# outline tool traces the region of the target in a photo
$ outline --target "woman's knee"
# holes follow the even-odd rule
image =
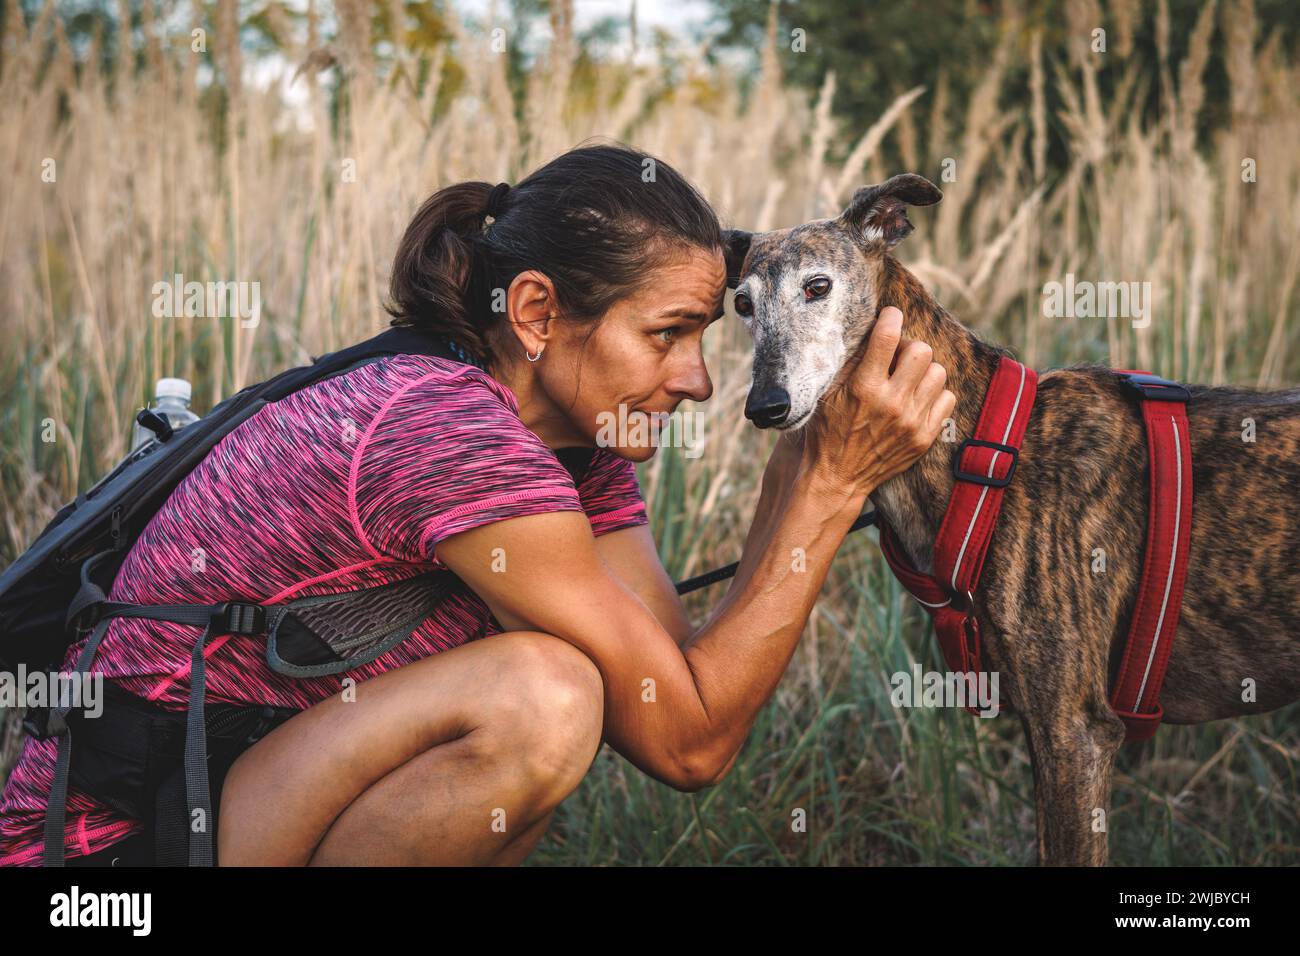
[[[603,734],[604,702],[603,680],[597,667],[585,654],[564,640],[539,632],[509,632],[490,639],[504,638],[506,664],[502,669],[502,685],[482,703],[485,734],[478,735],[483,746],[492,749],[519,769],[529,790],[537,793],[539,806],[556,805],[576,787],[595,759]]]

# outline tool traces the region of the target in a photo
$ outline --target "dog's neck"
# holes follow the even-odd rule
[[[946,387],[957,396],[952,425],[945,427],[931,449],[904,473],[880,485],[869,497],[895,533],[916,568],[925,573],[933,572],[933,545],[954,485],[951,460],[959,443],[973,435],[990,381],[1005,351],[980,341],[972,332],[946,312],[915,277],[891,256],[885,255],[878,306],[897,306],[904,316],[902,338],[924,341],[932,347],[934,360],[946,369]]]

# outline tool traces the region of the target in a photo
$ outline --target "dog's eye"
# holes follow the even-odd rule
[[[805,298],[809,300],[825,296],[829,291],[831,287],[831,281],[826,276],[818,276],[809,280],[804,286]]]
[[[752,302],[747,294],[743,293],[736,293],[733,304],[738,315],[743,316],[748,316],[752,314],[753,308]]]

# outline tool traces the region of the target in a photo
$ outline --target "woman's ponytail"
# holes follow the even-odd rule
[[[390,301],[385,308],[395,318],[394,325],[410,325],[445,337],[483,365],[490,352],[485,329],[475,319],[476,299],[475,288],[485,277],[484,251],[481,237],[494,184],[470,180],[437,191],[422,204],[407,227],[395,254],[390,285]]]

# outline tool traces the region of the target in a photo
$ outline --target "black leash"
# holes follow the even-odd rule
[[[734,562],[728,565],[683,581],[676,584],[676,590],[679,595],[688,593],[734,576],[738,568],[739,562]],[[872,510],[861,514],[853,523],[847,533],[851,533],[869,525],[874,525],[876,520],[876,512]]]

